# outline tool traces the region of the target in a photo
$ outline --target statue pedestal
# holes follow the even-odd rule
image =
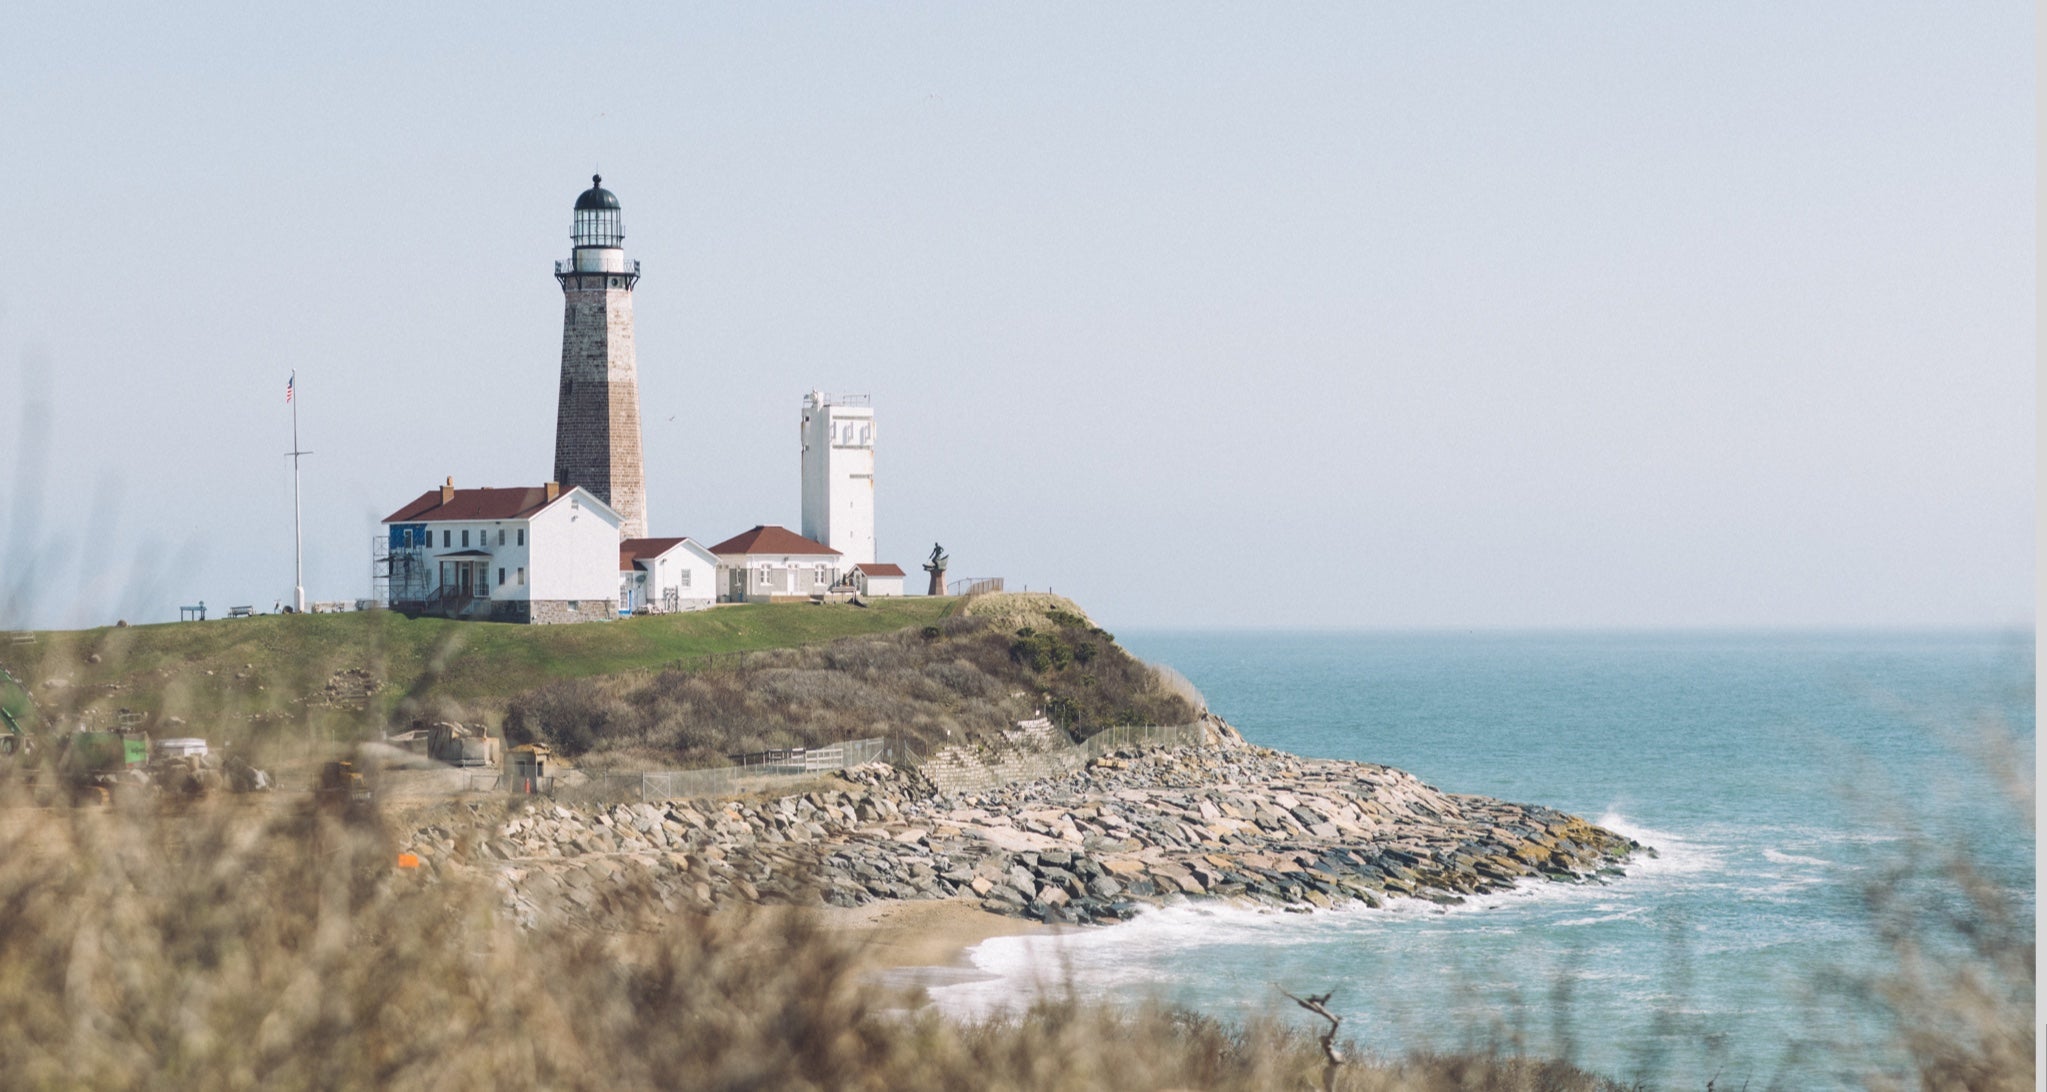
[[[944,567],[936,567],[928,564],[922,567],[930,574],[930,579],[926,594],[932,596],[941,596],[945,594],[945,582],[944,575],[946,571]]]

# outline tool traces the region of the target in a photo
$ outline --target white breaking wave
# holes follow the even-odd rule
[[[1669,876],[1697,874],[1717,870],[1725,864],[1725,849],[1673,833],[1640,826],[1614,811],[1607,811],[1596,821],[1596,825],[1622,835],[1656,851],[1656,855],[1640,854],[1623,866],[1630,876]]]
[[[1562,920],[1554,923],[1557,927],[1575,927],[1593,925],[1631,919],[1639,916],[1645,911],[1641,906],[1587,917]]]
[[[1763,855],[1766,859],[1774,863],[1785,864],[1795,864],[1825,867],[1831,867],[1834,862],[1818,858],[1782,852],[1776,849],[1764,848]]]

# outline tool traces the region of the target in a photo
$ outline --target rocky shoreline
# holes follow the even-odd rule
[[[1408,897],[1448,904],[1525,881],[1600,882],[1619,877],[1629,856],[1654,851],[1579,818],[1542,807],[1441,792],[1403,771],[1368,763],[1307,759],[1242,743],[1107,754],[1069,775],[957,795],[941,793],[915,772],[877,764],[840,772],[812,791],[770,797],[593,805],[537,800],[500,823],[421,826],[400,840],[431,875],[468,867],[493,870],[510,910],[523,923],[560,919],[598,923],[651,897],[666,911],[729,909],[743,905],[863,905],[877,901],[972,897],[986,911],[1035,921],[1078,924],[1123,921],[1146,908],[1197,897],[1300,910]]]

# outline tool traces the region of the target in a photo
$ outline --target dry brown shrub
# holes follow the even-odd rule
[[[173,816],[141,808],[4,810],[11,852],[0,860],[0,1070],[10,1088],[386,1089],[1261,1089],[1297,1087],[1318,1071],[1318,1048],[1305,1034],[1266,1022],[1240,1028],[1164,1009],[1119,1010],[1054,1000],[1002,1020],[969,1025],[896,1008],[900,998],[869,983],[849,945],[797,912],[710,917],[668,914],[647,890],[610,896],[610,930],[514,927],[487,879],[441,862],[398,870],[393,835],[376,809],[325,810],[306,802],[223,800]],[[1439,1084],[1385,1084],[1378,1069],[1347,1070],[1342,1088],[1445,1087]],[[1465,1087],[1592,1087],[1497,1080]]]
[[[1078,738],[1113,725],[1185,723],[1195,718],[1197,701],[1185,697],[1184,687],[1128,654],[1079,615],[1054,610],[1034,616],[1046,628],[1021,636],[984,619],[948,619],[935,639],[915,630],[837,640],[829,644],[762,651],[689,669],[674,669],[647,676],[571,680],[538,688],[512,700],[503,723],[510,743],[544,740],[568,755],[596,754],[614,762],[631,755],[658,766],[724,765],[731,755],[784,747],[812,747],[854,738],[900,736],[922,748],[992,736],[1042,708]],[[1020,640],[1058,649],[1059,664],[1035,663],[1017,650]]]

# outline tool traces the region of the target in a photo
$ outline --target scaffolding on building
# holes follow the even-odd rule
[[[371,547],[372,600],[381,606],[393,609],[418,609],[428,603],[434,592],[437,581],[423,538],[415,541],[410,536],[393,533],[374,536]]]

